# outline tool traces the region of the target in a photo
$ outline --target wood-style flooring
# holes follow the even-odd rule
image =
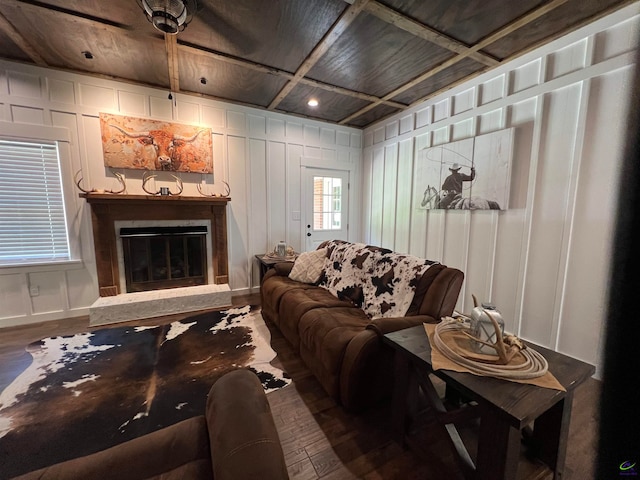
[[[287,372],[293,379],[292,385],[270,393],[268,397],[281,441],[291,480],[394,479],[456,480],[462,479],[445,440],[439,435],[436,427],[427,426],[413,433],[409,448],[403,448],[392,439],[390,420],[390,406],[384,406],[356,415],[347,413],[329,397],[289,344],[273,325],[268,325],[271,333],[271,345],[278,355],[272,363]],[[594,480],[597,441],[598,403],[601,382],[591,379],[576,390],[571,425],[564,480]],[[0,392],[29,364],[30,358],[24,351],[24,347],[33,341],[50,336],[75,333],[90,330],[87,317],[0,329]],[[525,450],[521,456],[517,480],[536,480],[552,478],[550,470],[534,460],[528,459]],[[473,456],[475,448],[474,438],[477,425],[472,422],[458,427]],[[259,294],[233,297],[233,305],[259,304]],[[136,323],[153,323],[173,321],[186,315],[176,315]]]

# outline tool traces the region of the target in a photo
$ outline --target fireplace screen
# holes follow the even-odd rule
[[[123,250],[127,292],[134,292],[190,286],[207,284],[206,252],[206,238],[207,226],[190,226],[183,227],[120,228]]]

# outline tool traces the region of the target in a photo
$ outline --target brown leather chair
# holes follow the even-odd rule
[[[94,454],[70,460],[17,477],[21,480],[77,480],[104,479],[133,480],[144,479],[183,480],[191,479],[240,480],[249,479],[272,480],[289,479],[282,450],[266,396],[258,377],[251,370],[235,370],[221,377],[212,387],[208,396],[205,415],[192,418]]]

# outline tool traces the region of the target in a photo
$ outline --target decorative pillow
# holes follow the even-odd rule
[[[322,274],[325,260],[327,253],[327,247],[309,252],[301,253],[295,261],[289,276],[292,280],[298,281],[304,283],[314,284],[319,280]]]

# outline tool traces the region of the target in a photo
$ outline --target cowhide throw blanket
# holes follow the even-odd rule
[[[411,304],[419,281],[428,268],[436,262],[409,255],[397,254],[390,250],[358,243],[351,243],[340,241],[330,241],[327,245],[329,253],[324,265],[324,273],[319,284],[339,298],[350,300],[371,318],[404,316]]]
[[[276,356],[269,344],[269,332],[257,308],[247,306],[224,311],[199,314],[180,321],[160,326],[129,326],[104,329],[72,336],[47,338],[26,347],[34,361],[0,395],[0,478],[5,479],[61,461],[95,452],[205,412],[206,394],[218,377],[233,369],[247,367],[256,371],[267,391],[288,385],[290,381],[283,372],[268,363]]]

